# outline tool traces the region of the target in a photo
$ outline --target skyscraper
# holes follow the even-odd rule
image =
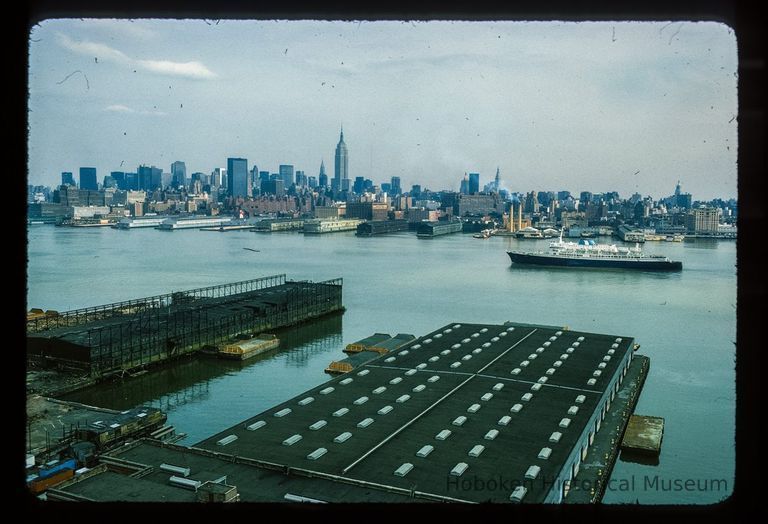
[[[227,195],[235,197],[239,196],[244,198],[251,196],[250,183],[247,165],[247,159],[241,158],[228,158],[227,163]]]
[[[469,194],[475,194],[479,193],[480,184],[479,181],[479,173],[469,173],[469,177],[468,190]]]
[[[340,139],[335,152],[335,160],[334,183],[336,190],[342,190],[345,184],[341,180],[349,180],[348,171],[348,152],[347,147],[344,141],[343,130],[343,126],[340,135]],[[348,188],[349,182],[345,182]]]
[[[461,180],[460,187],[460,191],[458,191],[462,194],[468,194],[469,192],[469,184],[467,176],[465,172],[463,179]]]
[[[497,194],[498,193],[500,188],[500,174],[499,167],[497,167],[497,170],[494,181],[494,190]]]
[[[295,183],[294,174],[294,165],[279,165],[279,172],[280,176],[283,181],[283,188],[288,189]]]
[[[399,176],[392,176],[391,179],[391,183],[390,192],[393,196],[400,195],[402,191],[401,190],[401,180]]]
[[[319,187],[323,188],[327,187],[328,183],[328,179],[327,175],[325,171],[324,161],[322,160],[321,159],[321,164],[318,176],[318,183]]]
[[[69,185],[74,186],[76,185],[73,176],[72,172],[62,172],[61,175],[61,185]]]
[[[171,164],[172,186],[176,188],[186,186],[186,167],[184,162],[180,161],[176,161]]]
[[[80,179],[80,189],[98,190],[97,176],[97,172],[96,168],[90,167],[80,167],[79,171]]]

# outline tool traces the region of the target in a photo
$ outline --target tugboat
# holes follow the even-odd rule
[[[614,245],[596,244],[594,240],[582,239],[577,243],[571,242],[563,242],[561,233],[558,241],[550,243],[550,252],[536,251],[537,252],[506,251],[513,263],[548,266],[602,268],[636,269],[658,271],[677,271],[682,269],[682,261],[672,261],[664,256],[643,254],[637,242],[633,248],[619,247]]]

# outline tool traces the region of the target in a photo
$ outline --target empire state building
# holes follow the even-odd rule
[[[335,186],[334,189],[340,191],[349,186],[348,165],[348,152],[346,144],[344,143],[343,128],[342,126],[339,142],[336,147],[335,156],[335,167],[333,185]]]

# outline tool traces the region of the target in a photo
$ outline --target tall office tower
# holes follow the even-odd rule
[[[251,188],[249,182],[247,163],[247,159],[241,158],[227,158],[227,195],[235,197],[239,196],[245,198],[251,196]]]
[[[90,167],[79,167],[80,183],[80,189],[98,190],[97,175],[96,168]]]
[[[279,172],[280,176],[283,181],[283,186],[286,190],[290,188],[295,183],[294,174],[294,165],[279,165]]]
[[[392,176],[391,179],[390,193],[394,196],[402,194],[401,193],[401,180],[399,176]]]
[[[463,194],[468,194],[469,192],[469,183],[466,172],[460,184],[460,193]]]
[[[497,169],[494,181],[494,192],[498,193],[500,188],[500,174],[499,167],[497,167]]]
[[[114,171],[109,174],[115,180],[117,189],[125,190],[128,189],[126,183],[126,173],[119,171]]]
[[[72,172],[62,172],[61,175],[61,185],[69,185],[74,186],[76,185],[74,179]]]
[[[211,174],[211,186],[216,187],[222,187],[226,188],[227,184],[226,168],[215,168]]]
[[[475,194],[479,193],[480,184],[479,179],[480,174],[476,173],[469,173],[469,177],[468,190],[469,194]]]
[[[336,190],[340,190],[344,189],[345,184],[342,180],[349,180],[348,167],[348,150],[344,141],[343,128],[341,130],[339,143],[337,145],[335,153],[335,161],[334,182]],[[348,181],[346,184],[348,190],[349,185]]]
[[[303,170],[297,170],[295,173],[295,183],[297,187],[306,187],[307,185],[307,178]]]
[[[171,184],[174,188],[184,187],[186,184],[186,167],[184,161],[176,161],[171,164],[171,173],[172,177]]]
[[[307,176],[307,184],[310,189],[314,189],[318,187],[317,178],[313,176],[309,176],[308,178]]]

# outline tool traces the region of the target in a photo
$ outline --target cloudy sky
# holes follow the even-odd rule
[[[349,177],[364,176],[378,184],[400,175],[404,188],[416,183],[434,190],[457,189],[464,172],[480,172],[482,185],[491,180],[499,166],[503,185],[513,191],[548,190],[637,192],[657,198],[671,194],[678,179],[695,200],[737,195],[737,37],[728,26],[713,22],[536,22],[360,22],[152,20],[45,20],[29,33],[29,183],[57,185],[61,171],[76,171],[81,166],[96,166],[100,180],[112,170],[135,171],[138,164],[153,164],[169,172],[172,161],[185,160],[188,173],[226,166],[227,157],[244,157],[261,169],[276,172],[281,163],[316,176],[322,159],[332,175],[334,150],[342,123],[350,154]]]

